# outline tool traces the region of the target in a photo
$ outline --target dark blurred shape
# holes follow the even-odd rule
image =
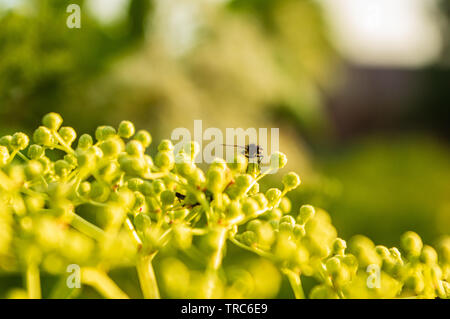
[[[423,131],[434,132],[450,139],[450,130],[448,123],[450,116],[450,70],[436,67],[432,67],[420,70],[410,69],[378,68],[350,65],[347,67],[345,83],[337,93],[329,96],[327,104],[332,121],[335,125],[337,135],[341,140],[345,140],[360,136],[378,132]]]

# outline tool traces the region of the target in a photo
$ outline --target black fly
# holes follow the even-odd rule
[[[240,148],[244,150],[242,153],[248,160],[257,158],[256,159],[259,166],[260,165],[262,161],[263,157],[263,150],[262,146],[255,144],[251,143],[244,146],[222,144],[222,145],[231,147]]]

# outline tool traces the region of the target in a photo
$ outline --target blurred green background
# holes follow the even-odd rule
[[[137,127],[149,129],[155,141],[165,138],[177,127],[192,129],[194,119],[203,119],[203,128],[280,127],[280,150],[288,155],[288,170],[296,170],[302,177],[303,185],[290,196],[295,211],[301,204],[310,203],[327,209],[343,239],[362,232],[379,244],[396,245],[399,237],[405,230],[414,230],[423,236],[425,242],[431,243],[441,235],[450,233],[450,167],[449,130],[450,88],[449,1],[275,0],[69,0],[0,0],[0,136],[20,130],[31,133],[46,112],[55,111],[62,114],[66,123],[81,132],[93,132],[96,126],[103,124],[117,125],[122,118],[134,121]],[[73,2],[81,6],[81,29],[68,29],[66,7]],[[280,183],[280,176],[271,176],[266,183]]]

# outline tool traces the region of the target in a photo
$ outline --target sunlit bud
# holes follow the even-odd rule
[[[93,140],[91,136],[92,135],[86,134],[82,134],[84,135],[81,135],[78,141],[78,148],[81,149],[87,149],[93,145]]]
[[[76,138],[77,135],[75,131],[72,127],[61,127],[58,132],[61,137],[65,142],[67,144],[70,146]]]
[[[231,219],[232,218],[234,218],[240,215],[241,213],[241,206],[239,201],[231,201],[231,203],[227,206],[226,211],[227,217]]]
[[[152,181],[152,185],[154,194],[158,195],[159,194],[166,189],[165,185],[163,181],[159,179]]]
[[[217,168],[213,168],[213,169],[210,168],[207,173],[206,176],[206,185],[207,189],[213,193],[218,193],[222,191],[224,186],[224,179],[225,181],[224,173],[223,171]]]
[[[250,231],[245,231],[245,232],[241,234],[240,239],[245,245],[250,246],[251,246],[257,242],[257,237],[255,233],[256,232]]]
[[[127,155],[119,157],[119,163],[122,170],[126,173],[133,176],[144,174],[147,170],[146,162],[145,162],[144,158],[140,157],[136,157]]]
[[[78,189],[79,194],[82,196],[86,196],[90,193],[91,189],[91,184],[87,181],[85,181],[81,183]]]
[[[404,233],[401,238],[401,244],[403,249],[411,256],[416,257],[420,256],[420,255],[423,245],[422,241],[420,237],[417,233],[411,231],[407,231],[409,232]]]
[[[292,216],[288,215],[283,216],[280,220],[280,223],[284,223],[284,222],[288,223],[293,227],[295,224],[295,220]]]
[[[310,296],[311,299],[339,299],[339,297],[335,291],[331,288],[323,284],[322,285],[318,285],[314,287],[311,291]]]
[[[305,228],[304,225],[302,225],[296,224],[293,229],[293,233],[294,235],[297,239],[303,238],[306,234]]]
[[[285,214],[289,213],[291,210],[291,202],[288,197],[283,197],[281,200],[279,205],[278,208]]]
[[[125,148],[127,153],[132,156],[142,156],[144,153],[144,148],[142,144],[139,141],[135,140],[131,140],[126,144],[126,148]]]
[[[128,121],[122,121],[119,125],[118,131],[118,135],[121,137],[125,138],[129,138],[133,136],[135,132],[135,128],[132,122]]]
[[[102,141],[112,137],[116,135],[116,129],[111,126],[100,126],[96,129],[95,136],[97,140],[98,141]]]
[[[215,158],[211,164],[210,165],[209,169],[212,170],[217,169],[215,170],[220,170],[225,171],[227,169],[227,165],[225,161],[226,160],[224,160],[220,158]]]
[[[3,146],[7,148],[9,150],[7,151],[12,151],[11,145],[12,137],[11,135],[7,135],[0,138],[0,146]]]
[[[342,239],[337,237],[333,243],[333,253],[337,255],[344,255],[345,251],[345,250],[347,247],[347,246],[346,242]]]
[[[71,169],[71,167],[69,163],[68,163],[64,160],[59,160],[55,162],[55,173],[60,177],[65,177],[70,173]]]
[[[7,147],[3,146],[0,146],[0,166],[2,166],[6,165],[9,159],[10,155],[8,151]]]
[[[173,151],[161,151],[157,153],[155,160],[155,164],[163,171],[170,171],[174,166],[174,156],[172,152]]]
[[[358,261],[356,257],[350,254],[348,254],[343,257],[342,258],[342,263],[346,265],[350,270],[351,272],[356,273],[356,272],[358,268]]]
[[[132,178],[127,181],[127,186],[130,190],[135,191],[139,191],[141,187],[144,183],[144,181],[142,179],[138,178]]]
[[[377,245],[375,248],[376,251],[378,255],[384,259],[384,260],[389,258],[391,255],[388,248],[384,246],[380,245]]]
[[[291,172],[283,176],[282,181],[284,186],[286,190],[292,190],[296,188],[300,185],[300,180],[299,176],[295,173],[293,172]]]
[[[419,294],[424,290],[425,286],[425,282],[423,276],[420,272],[415,272],[415,273],[409,276],[405,281],[405,286],[413,290],[417,294]]]
[[[139,213],[135,215],[134,219],[134,223],[136,230],[141,231],[143,231],[151,225],[151,221],[150,217],[146,214],[142,213]]]
[[[102,151],[104,155],[104,157],[110,159],[115,158],[119,155],[122,150],[122,146],[123,147],[118,139],[114,139],[112,138],[107,140],[100,143],[99,147]]]
[[[270,188],[265,194],[270,206],[273,206],[277,204],[280,198],[282,193],[281,190],[280,190],[276,188]]]
[[[300,224],[306,224],[310,219],[314,218],[315,212],[315,210],[313,206],[309,205],[304,205],[300,207],[299,213],[297,217],[297,222]]]
[[[440,240],[438,244],[439,254],[443,263],[450,264],[450,236],[446,236],[441,239]]]
[[[242,210],[246,216],[250,216],[254,214],[258,211],[259,207],[257,202],[253,199],[249,198],[244,199],[242,205]]]
[[[158,146],[158,151],[161,152],[169,152],[173,151],[174,147],[171,141],[166,139],[164,140],[162,140]]]
[[[421,262],[426,263],[424,264],[432,265],[437,264],[438,258],[437,252],[436,252],[434,248],[428,245],[425,245],[422,250],[420,257]]]
[[[263,218],[270,221],[271,220],[279,220],[283,215],[282,211],[281,210],[277,208],[273,208],[261,216]]]
[[[332,274],[336,274],[339,270],[341,266],[341,262],[340,262],[339,258],[335,257],[331,257],[333,258],[329,258],[326,262],[325,265],[328,272],[328,273]]]
[[[247,161],[246,157],[242,154],[237,154],[231,163],[228,163],[229,168],[234,172],[239,173],[241,173],[245,171],[247,166]]]
[[[277,153],[273,153],[270,158],[270,167],[276,169],[280,169],[286,166],[287,162],[287,158],[286,155],[280,152],[275,152]]]
[[[28,161],[25,167],[25,174],[26,174],[28,179],[33,179],[43,173],[43,168],[42,164],[39,161],[35,160],[31,160],[29,161]]]
[[[265,196],[261,193],[257,193],[257,194],[252,196],[251,198],[257,201],[258,205],[259,205],[259,209],[263,209],[267,207],[268,203],[268,202]]]
[[[236,187],[239,191],[243,191],[247,189],[250,186],[254,179],[249,175],[248,174],[244,174],[236,177],[235,182]]]
[[[23,150],[27,147],[29,143],[29,139],[27,135],[23,133],[19,132],[13,135],[11,142],[11,148],[15,150]]]
[[[189,157],[191,161],[195,161],[194,160],[196,156],[199,152],[200,151],[200,147],[198,143],[194,141],[192,141],[183,145],[183,149],[185,152]]]
[[[293,232],[295,226],[288,222],[283,222],[280,220],[278,228],[280,232],[286,232],[290,233]]]
[[[95,181],[91,183],[91,190],[89,195],[92,199],[100,202],[104,202],[108,199],[110,192],[109,188],[106,186],[97,181]]]
[[[145,130],[139,130],[135,135],[133,138],[133,139],[138,141],[142,144],[144,148],[146,148],[151,144],[152,140],[152,138],[149,132]]]
[[[189,183],[195,185],[195,186],[199,186],[203,185],[206,181],[206,178],[202,170],[198,168],[197,168],[189,175],[188,179],[187,177]]]
[[[63,120],[61,116],[59,114],[52,112],[45,115],[42,120],[42,124],[46,127],[52,130],[57,131],[62,124]]]
[[[28,196],[25,200],[26,208],[27,206],[28,211],[32,212],[36,212],[43,208],[45,204],[45,201],[43,197],[39,196]]]
[[[28,149],[28,150],[27,154],[30,159],[37,159],[44,155],[44,148],[39,145],[35,144],[32,144]]]
[[[164,190],[160,195],[160,197],[161,201],[164,206],[168,206],[173,205],[173,204],[175,200],[175,196],[174,192],[173,192],[169,190]]]

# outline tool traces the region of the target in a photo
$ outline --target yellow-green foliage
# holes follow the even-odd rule
[[[15,287],[6,293],[7,298],[41,298],[45,275],[58,276],[61,280],[46,297],[75,297],[76,289],[65,285],[68,265],[79,265],[82,287],[91,286],[106,298],[124,298],[129,297],[110,276],[115,269],[128,269],[130,278],[137,273],[143,297],[208,298],[272,298],[278,295],[283,277],[289,280],[294,297],[329,298],[448,298],[450,294],[450,238],[444,238],[439,244],[438,251],[422,242],[415,232],[406,232],[401,239],[402,250],[375,245],[368,237],[356,236],[347,242],[338,237],[328,213],[307,204],[293,210],[285,194],[301,185],[300,177],[292,171],[282,177],[283,189],[271,188],[264,193],[259,191],[258,181],[267,173],[248,174],[247,159],[239,154],[232,164],[217,158],[204,173],[193,161],[200,147],[190,142],[176,154],[170,140],[162,140],[154,159],[144,152],[153,139],[146,130],[135,131],[134,125],[127,121],[121,122],[117,130],[110,126],[99,126],[94,137],[83,134],[73,148],[77,135],[73,128],[62,126],[63,120],[59,114],[51,113],[45,116],[40,127],[35,130],[32,139],[22,133],[1,137],[0,143],[0,270],[5,275],[19,273],[24,276],[24,289]],[[288,161],[283,153],[272,154],[273,169],[283,168]],[[314,283],[305,296],[301,281],[306,277],[312,277]],[[253,256],[239,261],[244,251]]]

